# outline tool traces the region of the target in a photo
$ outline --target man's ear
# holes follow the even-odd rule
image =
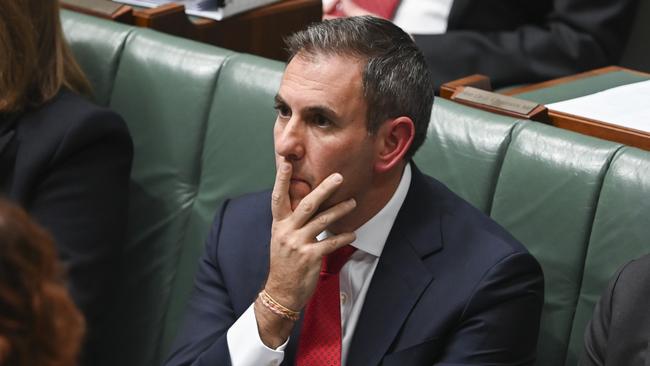
[[[378,151],[374,167],[376,172],[382,173],[390,170],[401,162],[402,162],[413,141],[415,132],[415,127],[413,121],[408,117],[403,116],[385,122],[377,132],[378,141]]]

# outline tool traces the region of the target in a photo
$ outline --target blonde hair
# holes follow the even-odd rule
[[[90,84],[73,56],[71,51],[64,38],[59,15],[59,0],[0,0],[0,67],[0,112],[19,112],[27,108],[38,106],[53,98],[63,86],[80,94],[90,95],[91,89]]]

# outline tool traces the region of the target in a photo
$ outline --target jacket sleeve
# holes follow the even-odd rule
[[[622,53],[632,20],[636,0],[553,0],[551,9],[544,15],[542,20],[520,21],[519,25],[502,29],[476,26],[460,18],[458,27],[450,27],[447,33],[436,35],[415,35],[414,39],[424,53],[436,86],[449,81],[477,73],[488,75],[494,87],[546,80],[612,64],[617,64]],[[499,22],[499,15],[485,13],[483,17],[494,18],[494,22]],[[513,2],[513,6],[527,6],[525,1],[517,5]]]
[[[226,200],[215,219],[210,233],[206,242],[204,254],[200,259],[193,292],[189,300],[183,321],[172,348],[170,355],[164,366],[213,365],[231,366],[227,340],[227,332],[229,328],[236,320],[236,315],[229,299],[229,294],[223,279],[217,257],[222,220],[228,204]]]
[[[612,315],[612,303],[617,283],[623,271],[627,266],[627,264],[617,271],[610,281],[609,285],[601,297],[594,310],[593,316],[586,328],[584,338],[584,347],[579,364],[581,366],[602,366],[606,364],[606,354],[609,337],[609,331]]]
[[[443,355],[437,366],[456,365],[533,365],[535,360],[538,333],[543,301],[543,278],[540,266],[531,255],[526,253],[518,253],[507,256],[488,271],[480,282],[463,312],[458,326],[450,336]]]
[[[54,154],[36,179],[38,183],[26,204],[31,215],[42,225],[50,231],[55,239],[61,260],[65,265],[71,295],[86,317],[88,330],[87,345],[83,352],[89,355],[93,354],[94,337],[100,336],[103,321],[109,311],[115,285],[117,260],[124,244],[127,218],[130,172],[133,152],[131,139],[123,120],[116,114],[107,110],[95,109],[70,124]],[[47,123],[58,123],[54,120]]]

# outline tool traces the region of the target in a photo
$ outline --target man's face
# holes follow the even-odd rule
[[[363,63],[351,57],[317,55],[313,57],[307,57],[297,54],[286,68],[276,100],[277,117],[274,128],[274,141],[276,157],[276,167],[282,160],[292,164],[293,170],[289,193],[293,210],[301,200],[331,174],[337,172],[342,174],[344,179],[342,186],[321,207],[321,211],[344,200],[354,197],[360,205],[363,201],[364,193],[372,182],[373,165],[375,153],[375,137],[369,134],[366,125],[367,107],[363,97],[362,76]]]

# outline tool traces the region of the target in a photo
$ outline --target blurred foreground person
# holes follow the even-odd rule
[[[124,122],[117,114],[91,103],[80,95],[90,95],[90,86],[64,40],[59,17],[58,0],[1,0],[0,9],[0,194],[21,205],[33,218],[54,236],[57,253],[67,269],[68,287],[74,300],[86,317],[90,337],[83,353],[93,354],[98,336],[109,312],[115,278],[117,256],[121,251],[125,233],[129,177],[132,157],[132,143]]]
[[[33,222],[23,210],[4,200],[0,200],[0,366],[75,366],[84,330],[84,320],[72,301],[64,285],[62,278],[62,270],[58,263],[53,241],[49,234]]]

